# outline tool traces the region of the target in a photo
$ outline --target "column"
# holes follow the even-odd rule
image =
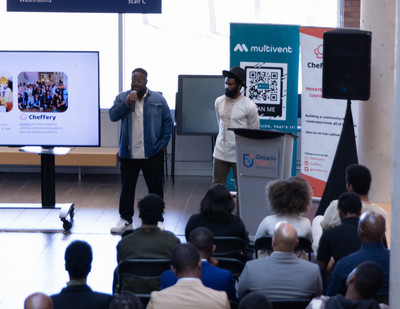
[[[359,160],[360,164],[366,165],[371,171],[372,175],[372,184],[369,197],[373,201],[379,203],[390,203],[391,193],[392,144],[393,110],[394,70],[395,28],[396,0],[361,0],[361,16],[360,29],[372,32],[371,75],[371,96],[369,100],[360,102],[358,149]]]

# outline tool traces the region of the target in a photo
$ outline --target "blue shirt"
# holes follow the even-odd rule
[[[389,273],[390,255],[390,251],[384,247],[380,241],[379,243],[366,243],[361,245],[361,249],[343,258],[335,265],[330,282],[327,289],[327,296],[333,296],[339,293],[344,295],[346,291],[346,280],[351,271],[360,264],[366,261],[373,261],[379,264],[382,268],[385,276],[385,280],[379,292],[381,294],[389,294]]]
[[[208,261],[202,260],[202,269],[201,280],[204,285],[215,290],[222,291],[226,292],[230,300],[235,300],[236,298],[235,281],[230,271],[223,269],[217,267],[212,265]],[[178,279],[171,269],[163,272],[161,278],[161,289],[164,289],[173,285],[177,282]]]

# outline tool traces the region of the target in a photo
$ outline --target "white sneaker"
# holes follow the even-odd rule
[[[118,234],[122,234],[125,230],[130,229],[132,229],[132,224],[125,220],[121,218],[115,226],[114,226],[110,229],[111,233]]]

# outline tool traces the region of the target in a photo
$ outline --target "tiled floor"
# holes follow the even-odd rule
[[[120,175],[108,174],[104,175],[94,174],[85,175],[79,183],[77,174],[56,174],[56,203],[75,203],[75,213],[73,226],[70,232],[65,232],[60,221],[58,209],[11,209],[1,208],[6,203],[41,203],[41,185],[40,174],[0,173],[0,305],[0,309],[9,309],[22,308],[25,297],[34,292],[39,291],[49,294],[58,293],[65,285],[68,280],[68,275],[64,268],[64,252],[70,242],[77,239],[89,242],[93,248],[94,256],[91,273],[88,278],[88,283],[94,290],[111,293],[113,273],[116,266],[116,246],[121,237],[109,234],[110,227],[119,220],[118,205],[120,189]],[[199,211],[201,199],[211,184],[211,177],[185,176],[176,176],[174,186],[170,178],[166,179],[164,191],[166,207],[164,224],[166,229],[173,232],[184,241],[184,228],[190,215]],[[135,197],[139,199],[148,193],[143,178],[140,176]],[[140,226],[140,221],[136,211],[133,226]],[[316,210],[315,204],[306,216],[312,218]]]
[[[64,232],[59,216],[60,210],[38,209],[0,209],[0,309],[23,308],[23,302],[26,296],[34,292],[39,291],[49,294],[58,293],[68,280],[68,275],[64,268],[64,250],[70,242],[77,239],[88,241],[93,248],[94,256],[91,272],[88,278],[88,283],[94,290],[111,293],[113,271],[116,266],[116,246],[121,236],[110,235],[109,229],[119,219],[118,204],[120,185],[119,175],[85,175],[79,183],[75,174],[56,174],[56,203],[74,203],[76,208],[73,226],[70,232]],[[170,178],[166,179],[165,190],[166,211],[165,216],[165,227],[183,239],[185,224],[190,215],[198,211],[201,198],[211,183],[211,177],[185,177],[176,177],[174,187]],[[0,178],[0,203],[41,203],[40,181],[40,174],[1,173]],[[140,198],[148,193],[142,177],[138,184],[136,198]],[[135,212],[134,226],[140,226],[140,220]]]

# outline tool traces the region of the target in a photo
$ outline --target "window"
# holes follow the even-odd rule
[[[338,26],[338,0],[250,0],[162,0],[162,14],[124,14],[124,89],[130,89],[130,72],[137,67],[142,67],[148,71],[149,75],[148,85],[150,89],[163,92],[171,108],[175,109],[175,95],[178,84],[178,74],[209,75],[220,75],[222,70],[229,68],[229,22],[253,23],[294,24],[305,26],[334,27]],[[100,52],[100,103],[102,108],[110,108],[118,91],[118,14],[72,13],[24,13],[6,12],[6,0],[0,3],[0,25],[2,29],[2,50],[94,50]]]

